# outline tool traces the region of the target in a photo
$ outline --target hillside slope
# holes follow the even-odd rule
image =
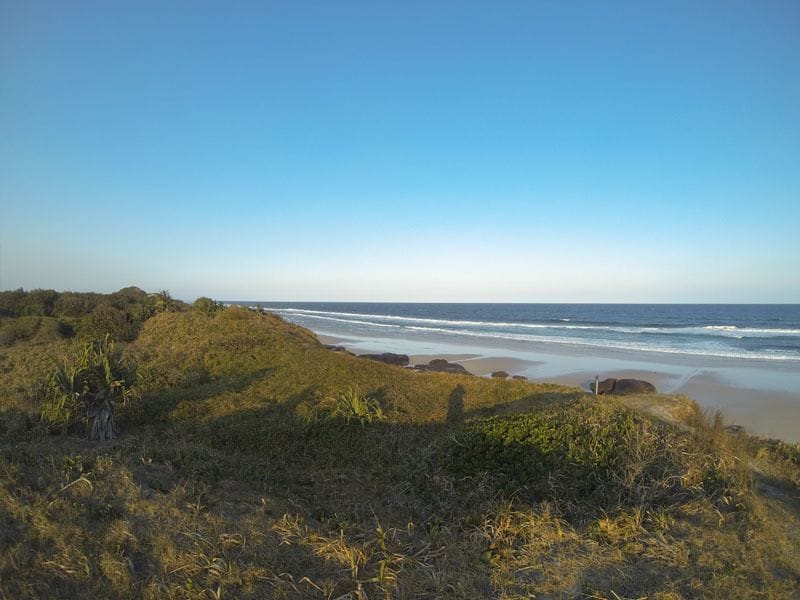
[[[762,443],[724,433],[720,424],[708,424],[689,404],[682,428],[662,423],[608,399],[598,400],[574,388],[435,373],[418,373],[325,350],[311,333],[271,315],[233,308],[207,315],[197,311],[165,312],[147,320],[124,352],[140,374],[133,399],[119,411],[120,438],[96,445],[74,436],[54,436],[39,424],[35,382],[46,375],[48,355],[62,356],[66,342],[23,341],[0,353],[0,597],[291,598],[435,598],[730,597],[797,597],[800,592],[797,447]],[[354,398],[367,404],[370,419],[348,418],[344,408]]]

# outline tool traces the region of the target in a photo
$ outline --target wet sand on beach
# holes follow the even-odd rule
[[[789,364],[766,364],[756,361],[725,361],[700,357],[658,356],[653,353],[613,352],[595,355],[579,348],[527,345],[528,352],[520,352],[518,348],[464,346],[464,352],[458,352],[459,345],[442,346],[443,352],[419,353],[407,352],[420,345],[408,343],[388,350],[409,353],[411,365],[425,363],[435,358],[461,363],[472,374],[488,377],[493,371],[503,370],[512,375],[521,374],[535,381],[575,386],[590,391],[596,375],[602,380],[608,377],[642,379],[653,384],[661,395],[683,395],[696,400],[704,409],[721,411],[726,423],[741,425],[750,433],[800,443],[800,374]],[[388,351],[381,348],[381,340],[361,340],[318,335],[322,343],[344,346],[358,354]]]

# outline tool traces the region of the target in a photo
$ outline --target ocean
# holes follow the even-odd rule
[[[535,343],[587,349],[612,350],[764,361],[795,362],[800,370],[800,305],[660,304],[498,304],[241,302],[250,306],[259,305],[318,333],[345,338],[398,338],[423,340],[434,334],[438,340],[450,338],[456,343],[480,344],[491,340]]]

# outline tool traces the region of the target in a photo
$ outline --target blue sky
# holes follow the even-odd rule
[[[110,291],[131,284],[186,299],[206,294],[222,299],[492,301],[800,302],[800,2],[785,2],[74,2],[0,1],[0,286]]]

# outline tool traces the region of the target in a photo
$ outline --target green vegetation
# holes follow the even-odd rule
[[[800,447],[726,432],[720,419],[705,415],[689,400],[658,396],[597,399],[574,388],[440,373],[419,373],[326,350],[311,333],[271,314],[237,308],[191,310],[168,297],[154,297],[129,287],[112,295],[0,293],[1,327],[31,331],[0,347],[0,598],[588,598],[797,597],[800,592]],[[136,325],[136,338],[115,346],[93,342],[92,315],[101,304],[126,313]],[[92,404],[101,389],[112,399],[119,437],[101,442],[86,439]],[[632,407],[646,403],[669,407],[670,422],[659,421]],[[48,322],[72,325],[74,337],[63,336]],[[64,365],[53,380],[53,359]]]
[[[489,473],[500,487],[512,495],[532,501],[548,500],[557,504],[565,515],[580,518],[624,507],[652,510],[677,504],[696,498],[707,498],[723,509],[744,501],[748,495],[751,477],[740,461],[722,459],[731,452],[721,451],[725,433],[712,442],[706,433],[713,428],[701,417],[695,425],[695,437],[666,424],[654,421],[618,404],[590,397],[565,407],[474,421],[467,424],[451,439],[452,468],[462,474]]]
[[[193,309],[210,316],[224,308],[222,304],[217,302],[210,298],[206,297],[200,297],[195,300],[192,306]]]
[[[469,474],[486,472],[504,480],[511,487],[529,487],[540,498],[553,478],[574,484],[574,495],[588,494],[607,484],[619,468],[623,468],[637,424],[632,413],[618,406],[586,401],[554,410],[545,410],[535,413],[498,417],[470,422],[454,438],[453,458],[455,470]]]
[[[68,339],[75,335],[74,327],[69,323],[53,317],[31,316],[25,316],[14,319],[0,319],[0,346],[10,346],[18,342],[34,340],[40,342],[48,342],[60,339]]]
[[[50,377],[42,388],[43,401],[42,416],[43,421],[64,431],[91,424],[88,436],[90,440],[109,440],[115,438],[117,433],[115,420],[116,406],[128,398],[135,377],[131,368],[123,363],[120,352],[109,334],[102,341],[92,340],[76,350]]]
[[[385,420],[385,416],[380,405],[378,398],[373,395],[364,395],[357,388],[349,387],[343,391],[328,400],[331,405],[331,412],[333,416],[344,418],[348,423],[351,419],[356,420],[363,426],[366,423],[370,423],[374,420],[379,421]]]
[[[136,338],[144,322],[159,312],[186,311],[189,307],[185,303],[173,299],[166,290],[151,295],[136,287],[128,287],[107,295],[93,293],[59,292],[52,290],[35,290],[27,292],[21,289],[8,292],[0,292],[0,347],[31,340],[45,343],[60,338],[66,339],[77,335],[82,340],[101,339],[110,334],[116,341],[129,342]],[[216,306],[215,301],[205,298],[203,302],[210,301],[212,306]]]

